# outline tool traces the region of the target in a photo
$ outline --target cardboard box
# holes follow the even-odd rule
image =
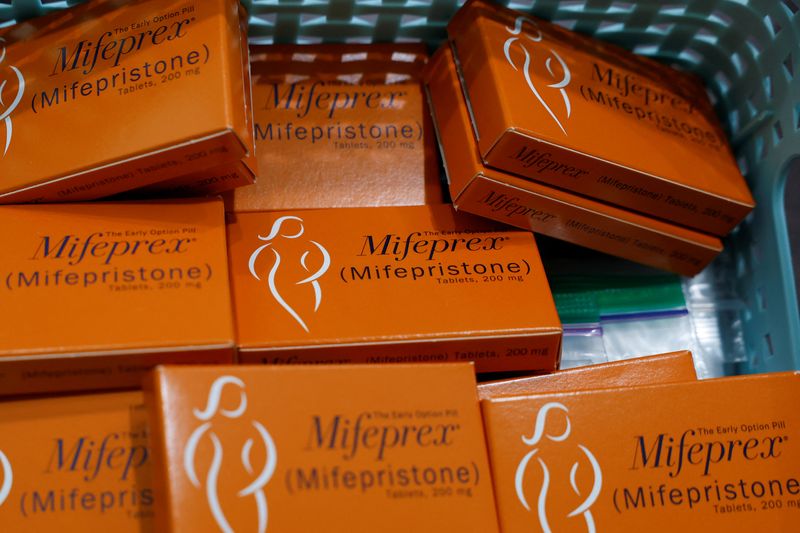
[[[340,207],[368,207],[386,205],[418,205],[443,202],[434,136],[421,84],[421,73],[427,59],[426,47],[421,44],[297,45],[251,46],[256,141],[258,148],[258,179],[257,184],[232,191],[228,196],[228,209],[234,211]]]
[[[796,409],[800,396],[800,375],[795,373],[717,379],[687,383],[489,399],[482,402],[501,529],[506,533],[527,532],[533,529],[609,531],[693,531],[700,529],[731,532],[789,531],[795,528],[800,514],[800,415]]]
[[[478,396],[482,399],[529,394],[537,394],[654,384],[677,383],[696,380],[697,377],[691,352],[681,351],[664,354],[641,357],[556,371],[550,374],[495,380],[478,384]]]
[[[120,393],[0,402],[0,520],[4,531],[112,531],[118,533],[136,533],[153,531],[154,501],[146,413],[141,392]]]
[[[156,364],[170,362],[232,362],[234,354],[233,327],[228,279],[223,204],[218,199],[173,202],[72,204],[0,207],[0,246],[3,252],[0,292],[3,304],[0,314],[0,395],[44,392],[139,387],[143,372]]]
[[[250,107],[246,35],[242,33],[245,15],[237,0],[136,0],[121,6],[109,1],[98,0],[0,30],[0,66],[5,84],[0,107],[0,203],[61,202],[94,199],[212,169],[210,175],[227,168],[238,176],[228,184],[252,183],[253,173],[242,163],[254,151]]]
[[[755,203],[736,163],[717,118],[699,79],[629,52],[483,0],[470,0],[448,24],[448,32],[458,61],[481,154],[487,165],[709,233],[724,236],[751,211]]]
[[[374,363],[474,361],[479,372],[522,370],[555,370],[559,360],[561,327],[532,234],[515,230],[466,214],[458,214],[448,205],[286,211],[238,214],[228,226],[229,255],[240,362],[251,363]]]
[[[444,531],[486,533],[497,532],[497,522],[481,420],[475,390],[474,370],[467,364],[424,365],[293,367],[161,367],[155,371],[148,403],[152,411],[158,532],[205,531],[209,530],[348,533],[359,531],[440,533]]]
[[[527,180],[484,166],[481,160],[470,125],[469,113],[464,100],[450,49],[444,46],[432,58],[426,74],[426,82],[453,203],[459,209],[648,265],[689,276],[697,274],[722,250],[722,243],[718,238],[644,216],[553,187]]]

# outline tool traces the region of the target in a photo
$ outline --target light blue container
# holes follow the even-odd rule
[[[707,82],[745,174],[752,188],[758,207],[726,242],[726,251],[705,274],[729,287],[746,305],[730,323],[740,322],[744,332],[743,361],[735,371],[757,372],[800,369],[800,317],[784,208],[784,194],[789,165],[800,162],[800,0],[535,0],[503,3],[547,19],[697,73]],[[260,42],[309,43],[317,42],[425,41],[435,46],[445,38],[445,24],[462,2],[449,0],[243,0],[251,14],[251,39]],[[37,16],[72,5],[79,1],[0,0],[0,20],[4,24]]]

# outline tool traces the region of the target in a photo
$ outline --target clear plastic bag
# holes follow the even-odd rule
[[[603,333],[603,344],[609,361],[615,361],[643,355],[664,353],[683,350],[695,351],[696,347],[689,311],[685,308],[641,312],[606,316],[601,318]]]
[[[570,367],[682,350],[692,350],[699,377],[709,377],[722,375],[720,336],[711,333],[712,310],[706,308],[697,283],[687,292],[683,278],[611,257],[546,239],[541,242],[544,262],[558,311],[564,326],[564,340],[561,369]],[[689,307],[685,294],[694,294]],[[704,346],[698,339],[702,339],[709,346]]]
[[[741,374],[747,363],[743,324],[744,316],[748,312],[746,304],[736,293],[729,278],[714,275],[718,270],[708,269],[696,277],[684,279],[684,290],[695,336],[695,346],[694,353],[698,374],[701,378]]]
[[[603,342],[603,331],[599,324],[563,324],[563,331],[562,355],[559,369],[564,369],[606,362],[608,361]]]

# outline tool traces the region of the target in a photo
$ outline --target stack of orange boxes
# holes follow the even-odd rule
[[[247,46],[247,11],[235,0],[91,0],[85,4],[0,30],[0,204],[2,233],[0,377],[0,531],[58,531],[460,532],[675,529],[790,530],[800,511],[800,463],[797,373],[697,381],[691,352],[686,351],[559,371],[562,330],[532,230],[675,272],[695,275],[722,249],[721,240],[754,206],[702,88],[694,78],[482,0],[469,1],[449,24],[450,41],[428,62],[426,47],[417,44]],[[452,204],[439,178],[436,131]]]

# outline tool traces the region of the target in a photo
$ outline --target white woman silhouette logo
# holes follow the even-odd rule
[[[563,404],[556,402],[550,402],[543,406],[539,411],[536,418],[534,432],[531,437],[522,437],[522,441],[528,446],[537,447],[544,437],[553,442],[563,442],[570,436],[571,428],[568,410]],[[594,520],[590,509],[599,496],[602,485],[602,471],[595,457],[585,446],[578,444],[578,449],[583,453],[572,465],[570,471],[570,485],[577,496],[582,498],[582,492],[577,483],[577,472],[581,461],[590,467],[593,481],[589,493],[576,508],[567,514],[568,518],[583,515],[588,533],[596,532]],[[544,533],[551,533],[550,523],[547,510],[548,494],[551,484],[550,469],[545,461],[540,456],[536,458],[541,468],[542,480],[537,502],[537,511],[540,524]],[[515,483],[517,497],[525,509],[530,511],[531,509],[524,492],[524,482],[526,471],[531,460],[539,452],[539,448],[534,448],[523,456],[516,470]],[[547,415],[552,410],[563,411],[566,421],[566,427],[561,435],[552,435],[547,432]]]
[[[210,510],[220,530],[226,533],[235,532],[222,509],[218,492],[220,475],[223,471],[224,450],[219,436],[214,427],[214,418],[239,419],[246,413],[248,403],[244,384],[241,379],[231,376],[222,376],[215,380],[210,389],[206,407],[202,410],[193,409],[194,417],[203,423],[192,432],[184,448],[183,466],[187,476],[192,484],[199,489],[203,484],[198,478],[196,466],[196,454],[198,446],[204,439],[210,440],[213,448],[213,456],[204,482],[206,496]],[[252,464],[252,450],[256,440],[250,437],[244,442],[238,458],[247,473],[255,477],[251,483],[237,492],[239,498],[254,498],[257,509],[257,532],[262,533],[266,532],[268,520],[268,508],[264,489],[274,474],[277,463],[277,451],[272,437],[263,425],[257,421],[252,421],[247,425],[255,429],[255,435],[265,448],[265,463],[260,471],[256,472]],[[235,409],[229,410],[221,407],[224,392],[234,389],[239,392],[239,403]]]
[[[0,507],[6,501],[13,485],[13,471],[10,463],[6,455],[0,450],[0,474],[2,474],[2,482],[0,485]]]
[[[288,270],[290,274],[298,265],[288,264],[282,267],[284,257],[280,250],[280,239],[296,239],[302,236],[305,230],[303,220],[296,216],[282,216],[276,220],[267,236],[257,236],[261,240],[267,243],[260,246],[251,254],[249,261],[249,271],[255,279],[261,281],[256,266],[256,262],[262,252],[268,248],[272,249],[274,261],[268,273],[267,279],[270,292],[279,305],[290,314],[299,325],[308,333],[309,328],[297,309],[297,304],[291,305],[278,287],[279,283],[276,279],[281,270]],[[293,283],[297,286],[310,285],[313,290],[313,312],[317,312],[322,301],[322,290],[318,280],[326,273],[330,266],[331,258],[325,247],[313,240],[309,240],[310,247],[303,252],[298,262],[303,271],[301,279]],[[309,259],[312,253],[319,254],[319,267],[312,272]],[[297,227],[296,231],[285,231],[284,226],[293,221]]]
[[[14,66],[10,66],[4,67],[6,56],[6,40],[0,36],[0,122],[5,128],[4,142],[0,146],[3,146],[2,156],[6,155],[9,149],[13,133],[13,128],[11,118],[12,112],[19,106],[25,91],[25,80],[19,69]],[[9,82],[16,83],[16,92],[10,100],[6,97],[4,100],[4,93],[9,85]]]
[[[527,41],[538,43],[543,40],[543,35],[535,21],[524,16],[520,16],[515,19],[515,24],[513,28],[506,27],[507,32],[512,35],[504,42],[504,53],[507,60],[515,71],[519,70],[511,56],[512,46],[516,43],[518,47],[524,54],[524,62],[522,68],[524,77],[529,88],[539,102],[565,135],[567,135],[566,129],[552,108],[545,100],[536,87],[531,76],[531,70],[533,62],[533,55],[525,45],[525,41],[521,39],[520,35],[524,36]],[[555,89],[563,100],[564,110],[567,120],[571,115],[571,102],[565,89],[571,81],[571,73],[565,62],[555,50],[548,48],[550,56],[546,58],[544,65],[548,73],[555,81],[546,87]],[[522,33],[524,23],[528,23],[534,33]],[[554,68],[553,59],[557,61],[560,71],[560,80]]]

